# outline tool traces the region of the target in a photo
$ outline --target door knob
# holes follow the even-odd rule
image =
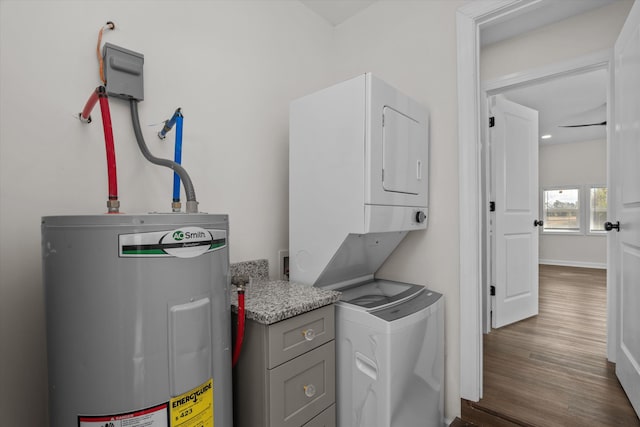
[[[533,225],[536,226],[543,226],[544,224],[543,220],[534,220],[534,221]]]
[[[620,222],[618,221],[615,223],[613,223],[608,221],[604,223],[604,227],[606,231],[610,231],[614,229],[618,232],[620,231]]]

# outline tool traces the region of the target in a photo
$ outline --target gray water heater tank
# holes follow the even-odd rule
[[[167,427],[232,426],[232,400],[229,282],[228,219],[225,215],[193,214],[150,214],[146,215],[108,215],[43,217],[42,222],[42,252],[46,306],[50,427]]]

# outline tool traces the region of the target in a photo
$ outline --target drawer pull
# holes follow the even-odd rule
[[[311,341],[316,337],[314,329],[310,328],[308,329],[303,331],[303,335],[306,341]]]
[[[316,389],[315,385],[311,384],[303,386],[304,390],[306,396],[310,398],[313,397],[316,393]]]

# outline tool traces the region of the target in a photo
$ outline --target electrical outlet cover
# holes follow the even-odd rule
[[[144,98],[143,81],[143,73],[144,55],[106,42],[103,48],[104,68],[104,72],[107,83],[106,87],[108,95],[127,99],[135,99],[141,102]]]
[[[279,280],[289,280],[289,250],[278,250],[279,276]]]

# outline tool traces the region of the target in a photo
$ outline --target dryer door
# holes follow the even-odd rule
[[[419,122],[412,118],[386,105],[383,109],[383,161],[382,183],[385,191],[417,195],[421,189],[424,159],[421,150],[424,141],[420,138],[424,136]]]
[[[367,197],[366,204],[381,206],[426,208],[428,196],[428,153],[429,149],[428,130],[428,111],[415,101],[373,76],[367,74],[371,104],[368,113],[367,163]]]

